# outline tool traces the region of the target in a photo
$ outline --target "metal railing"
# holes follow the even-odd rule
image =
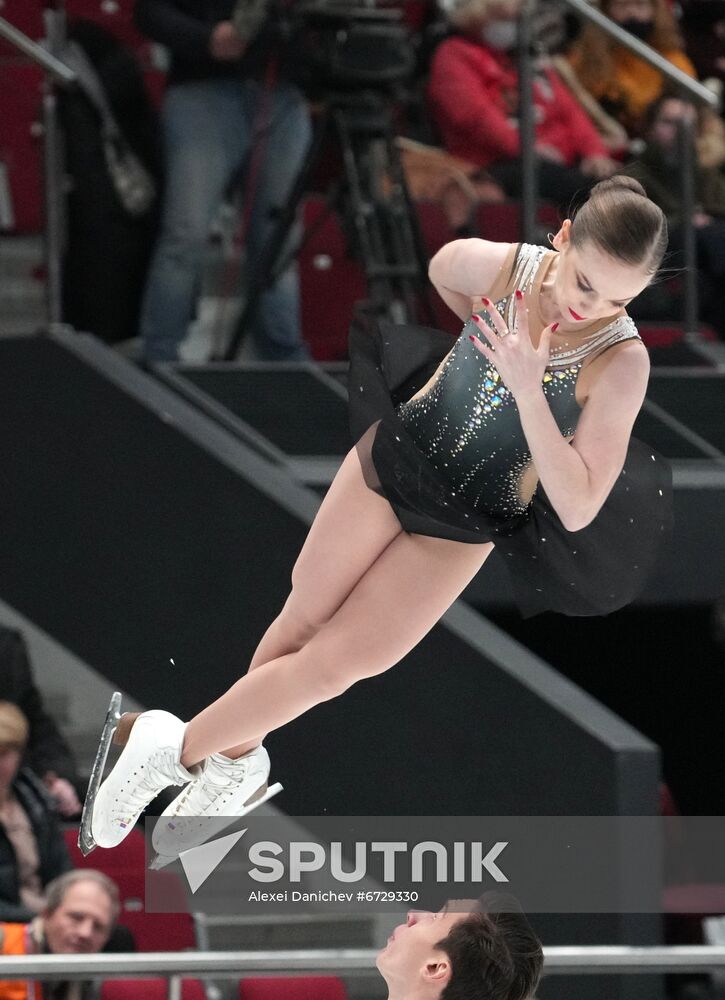
[[[533,101],[533,65],[537,58],[531,51],[531,20],[537,0],[525,0],[519,22],[519,74],[521,163],[522,169],[521,236],[527,242],[536,242],[536,210],[537,196],[535,138]],[[618,43],[658,70],[677,89],[697,104],[718,108],[718,99],[713,92],[675,66],[654,49],[622,28],[586,0],[560,0],[577,16],[595,25]],[[687,333],[697,330],[698,316],[697,265],[693,217],[695,196],[693,178],[696,161],[694,149],[694,132],[691,124],[683,122],[680,131],[680,167],[683,226],[684,289],[684,311],[683,320]]]
[[[3,979],[28,978],[63,981],[93,978],[156,977],[172,980],[210,976],[217,978],[242,978],[249,974],[280,974],[333,973],[347,976],[374,974],[378,949],[321,949],[218,952],[172,952],[140,954],[5,956],[0,960],[0,974]],[[642,974],[707,972],[725,969],[725,947],[721,946],[555,946],[545,948],[544,975]]]

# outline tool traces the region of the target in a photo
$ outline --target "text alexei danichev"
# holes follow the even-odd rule
[[[251,892],[248,898],[248,902],[352,902],[357,894],[353,892],[338,892],[331,890],[304,892],[295,890],[293,891],[267,892],[255,890]]]

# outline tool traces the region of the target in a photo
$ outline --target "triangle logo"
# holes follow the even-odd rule
[[[196,892],[223,860],[244,834],[247,828],[243,830],[182,852],[179,857],[192,893]]]

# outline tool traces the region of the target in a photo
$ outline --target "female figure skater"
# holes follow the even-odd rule
[[[156,825],[152,844],[160,854],[173,856],[211,836],[210,816],[216,831],[250,809],[265,792],[270,767],[262,737],[362,679],[389,669],[421,640],[469,583],[497,544],[501,546],[524,614],[552,608],[570,614],[603,614],[631,600],[641,586],[669,517],[667,465],[629,436],[645,394],[649,369],[648,355],[624,307],[652,281],[667,247],[666,219],[635,179],[613,178],[597,184],[572,221],[566,219],[553,240],[555,250],[470,239],[446,244],[430,262],[430,280],[466,326],[451,350],[448,336],[419,328],[386,326],[376,334],[352,332],[350,381],[351,417],[357,444],[346,457],[321,506],[293,570],[291,594],[254,654],[248,674],[187,724],[162,710],[121,717],[115,740],[126,746],[95,800],[90,828],[97,844],[110,848],[122,840],[152,798],[170,784],[187,784]]]

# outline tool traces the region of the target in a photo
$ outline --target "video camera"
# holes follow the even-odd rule
[[[285,2],[280,0],[238,0],[231,18],[242,38],[251,41],[261,31],[272,30],[293,55],[292,66],[298,83],[307,91],[344,90],[360,88],[385,89],[410,77],[415,69],[415,50],[400,8],[378,5],[366,6],[354,0],[311,0],[307,2]]]

